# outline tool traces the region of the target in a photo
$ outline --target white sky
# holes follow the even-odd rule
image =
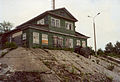
[[[87,17],[88,15],[93,16],[97,14],[98,12],[102,13],[100,15],[96,17],[95,22],[96,20],[96,26],[97,44],[97,48],[100,48],[104,49],[105,45],[109,42],[115,43],[116,41],[120,41],[120,4],[120,0],[56,0],[56,8],[60,8],[64,7],[74,16],[78,19],[78,22],[76,24],[76,31],[77,31],[86,35],[92,38],[88,39],[88,46],[94,46],[93,41],[93,32],[92,19]],[[51,0],[0,0],[0,22],[5,21],[3,20],[13,23],[14,26],[17,26],[29,20],[29,19],[33,18],[42,13],[45,11],[50,10],[52,9],[52,5]]]

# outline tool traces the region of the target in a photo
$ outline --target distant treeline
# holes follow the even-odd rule
[[[97,53],[99,54],[97,55],[107,55],[111,56],[118,57],[120,58],[120,42],[118,41],[114,44],[113,44],[110,42],[106,44],[104,52],[102,49],[98,49]]]

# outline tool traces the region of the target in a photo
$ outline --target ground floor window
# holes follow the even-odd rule
[[[86,41],[82,41],[82,47],[86,47]]]
[[[68,48],[73,48],[73,39],[67,38],[65,40],[65,47]]]
[[[46,34],[42,34],[42,45],[48,45],[48,35]]]
[[[81,46],[80,40],[76,40],[76,44],[77,46]]]
[[[26,33],[23,33],[22,38],[22,40],[26,40]]]
[[[38,44],[39,44],[39,33],[37,32],[33,32],[33,43]]]
[[[63,38],[58,36],[53,36],[53,44],[55,47],[59,47],[62,48],[63,46]]]

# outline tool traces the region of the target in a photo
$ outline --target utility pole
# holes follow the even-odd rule
[[[54,11],[55,7],[55,0],[53,0],[53,3],[52,1],[53,6],[52,6]]]
[[[95,51],[95,55],[97,55],[97,46],[96,41],[96,37],[95,24],[95,17],[99,15],[101,13],[96,13],[98,14],[93,17],[89,16],[87,16],[93,19],[93,24],[94,36],[94,43]]]

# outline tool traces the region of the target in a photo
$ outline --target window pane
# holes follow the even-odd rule
[[[80,40],[77,40],[77,44],[75,45],[80,46]]]
[[[33,43],[39,44],[39,33],[35,32],[33,32]]]
[[[42,34],[42,44],[44,45],[48,45],[48,35],[46,34]]]
[[[70,39],[69,44],[69,48],[73,48],[73,39]]]
[[[42,24],[43,26],[44,22],[44,19],[40,19],[42,20],[38,20],[37,23],[38,24]]]
[[[60,27],[60,20],[56,19],[56,27]]]
[[[86,42],[84,41],[82,41],[82,47],[86,47]]]
[[[55,26],[55,19],[51,18],[51,25],[54,26]]]
[[[26,40],[26,33],[23,33],[23,40]]]

